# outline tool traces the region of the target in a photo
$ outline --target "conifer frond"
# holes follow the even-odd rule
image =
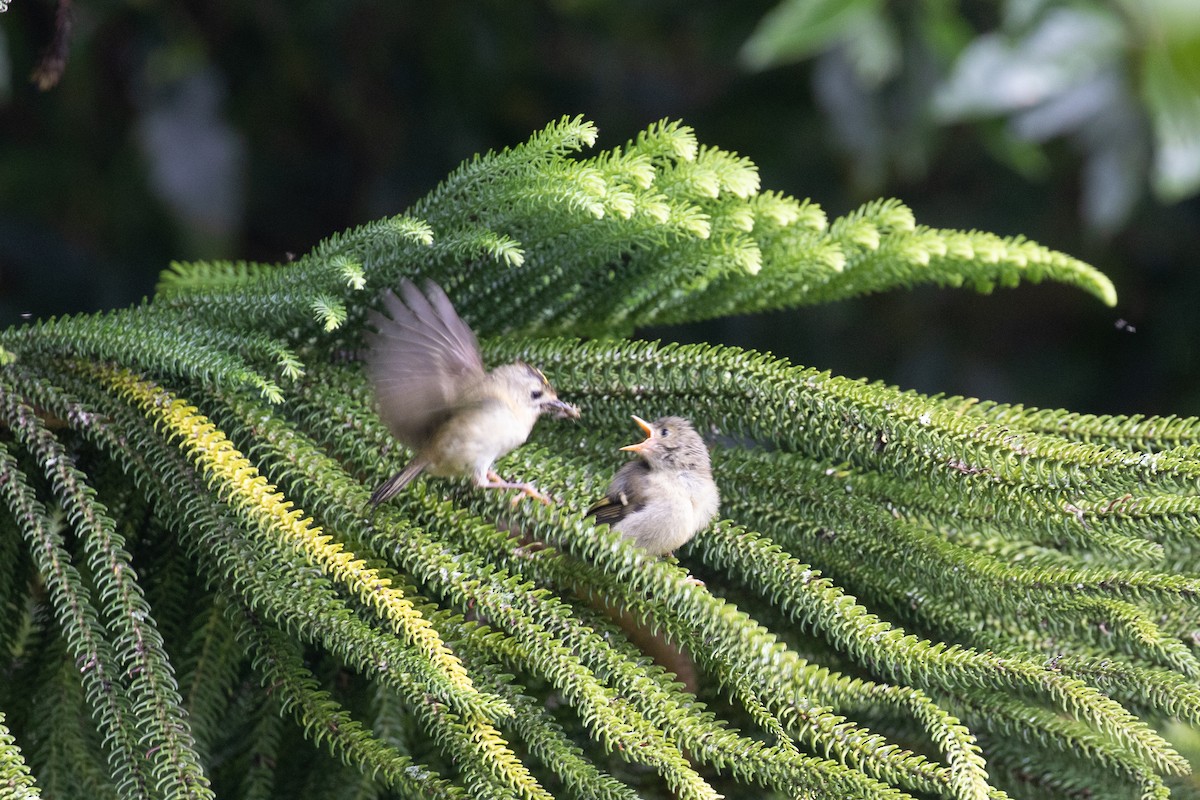
[[[494,660],[499,654],[487,644],[496,638],[488,629],[477,626],[466,626],[443,618],[444,624],[453,625],[461,635],[457,640],[467,660],[489,689],[503,696],[514,709],[514,716],[504,723],[525,743],[529,750],[547,769],[552,770],[574,796],[594,800],[637,800],[637,796],[629,787],[600,770],[586,758],[584,752],[566,734],[547,709],[534,698],[521,693],[524,688],[513,684],[513,675],[501,673]]]
[[[61,529],[48,518],[45,508],[37,499],[9,446],[5,444],[0,456],[0,487],[8,511],[17,520],[30,544],[35,563],[49,591],[55,614],[71,657],[78,664],[88,703],[107,744],[111,777],[118,791],[129,797],[148,797],[149,779],[137,743],[137,732],[132,719],[131,704],[110,642],[103,629],[87,588],[65,549]]]
[[[450,684],[462,692],[472,692],[472,684],[464,668],[404,593],[385,577],[318,527],[270,484],[215,426],[184,401],[126,371],[114,372],[96,369],[95,377],[142,409],[163,432],[198,463],[210,488],[215,484],[219,497],[251,523],[343,584],[363,603],[391,622],[396,633],[419,650],[445,675]]]
[[[37,778],[37,784],[44,797],[93,797],[104,800],[118,800],[121,796],[113,782],[104,755],[99,734],[89,716],[89,710],[80,681],[78,670],[63,649],[61,639],[50,635],[44,657],[35,660],[42,669],[34,683],[23,679],[23,685],[35,687],[29,698],[29,711],[33,719],[42,720],[52,735],[30,737],[29,763]]]
[[[63,446],[11,392],[0,392],[0,414],[18,440],[41,464],[77,535],[82,539],[90,573],[98,595],[104,602],[105,625],[113,636],[119,670],[133,701],[129,716],[138,733],[138,742],[149,754],[149,777],[157,789],[165,788],[174,797],[212,798],[204,771],[196,755],[190,730],[181,708],[171,664],[120,535],[109,516]]]
[[[362,765],[377,776],[387,788],[401,796],[423,800],[439,800],[465,797],[464,792],[429,770],[414,763],[378,740],[324,691],[310,670],[306,668],[296,643],[280,632],[270,630],[243,617],[239,620],[242,636],[250,646],[255,668],[262,677],[264,686],[282,690],[283,710],[296,716],[313,743],[326,745],[345,762]]]
[[[202,605],[211,598],[203,597],[199,603],[194,601],[188,611],[195,623],[191,636],[179,657],[179,680],[184,703],[196,743],[196,748],[203,758],[211,758],[222,736],[225,719],[230,710],[229,705],[233,698],[228,695],[228,690],[237,680],[247,660],[245,651],[236,640],[233,628],[227,623],[220,604]]]
[[[1041,409],[976,400],[972,398],[950,397],[942,401],[959,413],[985,418],[998,424],[1051,434],[1078,441],[1107,443],[1136,450],[1157,451],[1177,447],[1194,446],[1200,442],[1200,418],[1168,416],[1162,417],[1149,417],[1142,415],[1120,416],[1085,414],[1059,409]]]
[[[173,314],[159,314],[156,309],[142,307],[89,317],[65,317],[5,330],[0,335],[15,355],[15,361],[33,364],[46,360],[79,357],[134,363],[171,375],[227,387],[246,386],[258,390],[269,402],[279,402],[283,392],[276,383],[253,367],[252,361],[265,360],[291,378],[300,372],[300,365],[292,351],[286,344],[258,332],[235,333],[221,328],[200,328]]]
[[[7,792],[6,796],[16,800],[32,800],[41,796],[18,746],[5,723],[4,713],[0,712],[0,784]]]
[[[312,304],[313,313],[322,326],[325,332],[331,332],[340,327],[346,318],[346,309],[339,301],[327,295],[320,295],[313,299]]]
[[[155,292],[160,296],[172,294],[251,285],[270,276],[285,267],[281,265],[239,261],[201,261],[197,262],[171,262],[169,268],[161,273]]]
[[[659,122],[622,146],[591,154],[597,129],[581,118],[562,118],[520,145],[469,160],[406,213],[333,235],[288,265],[217,262],[170,265],[154,299],[132,309],[39,322],[0,332],[0,695],[0,780],[23,796],[172,797],[373,796],[491,798],[775,797],[1003,800],[1045,796],[1162,797],[1189,765],[1157,730],[1169,718],[1200,725],[1200,422],[1193,418],[1101,417],[933,395],[839,377],[736,348],[622,340],[637,326],[796,306],[923,284],[984,290],[1050,279],[1113,303],[1112,285],[1092,267],[1023,239],[923,227],[900,201],[878,200],[831,221],[817,204],[764,190],[749,159],[704,144],[682,123]],[[579,423],[546,422],[496,469],[535,484],[558,501],[548,508],[443,478],[419,478],[371,516],[369,492],[409,460],[378,417],[357,353],[369,309],[403,278],[437,280],[481,339],[489,365],[520,359],[543,369],[563,397],[584,409]],[[725,516],[671,560],[649,556],[584,514],[619,466],[630,413],[647,417],[685,413],[710,441]],[[647,635],[674,653],[668,667],[648,660]]]

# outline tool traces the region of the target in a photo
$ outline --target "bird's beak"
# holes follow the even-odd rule
[[[653,429],[649,423],[636,415],[632,415],[633,419],[646,435],[646,439],[639,443],[622,447],[619,450],[640,453],[654,441],[654,434]]]
[[[575,406],[556,398],[542,405],[542,410],[554,414],[555,417],[561,419],[565,418],[578,419],[580,416],[580,410]]]

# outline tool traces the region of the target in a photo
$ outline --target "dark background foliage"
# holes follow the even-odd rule
[[[752,346],[848,376],[866,376],[909,387],[1092,412],[1195,414],[1200,406],[1200,375],[1193,366],[1200,329],[1200,281],[1193,256],[1200,241],[1200,201],[1160,204],[1138,185],[1129,216],[1101,231],[1080,212],[1086,153],[1065,137],[1038,146],[1038,169],[1017,170],[1003,151],[1003,122],[935,126],[917,96],[950,68],[947,52],[911,45],[1001,25],[997,3],[966,4],[961,17],[934,3],[889,5],[908,65],[866,99],[840,90],[827,61],[807,59],[754,72],[738,55],[773,3],[763,1],[478,3],[76,2],[67,68],[58,85],[42,92],[27,79],[54,36],[56,5],[46,0],[12,0],[0,21],[0,322],[126,305],[152,292],[157,272],[174,259],[219,258],[283,261],[338,229],[399,212],[434,186],[454,166],[478,151],[515,144],[552,119],[578,112],[600,124],[602,147],[617,144],[659,118],[683,118],[708,142],[747,155],[759,165],[765,187],[816,200],[833,216],[880,194],[902,198],[926,225],[1020,234],[1093,263],[1114,278],[1121,302],[1112,310],[1062,286],[1026,286],[991,297],[931,289],[678,329],[649,330],[646,335]],[[831,107],[840,102],[863,113],[863,131],[876,135],[875,153],[855,152]]]

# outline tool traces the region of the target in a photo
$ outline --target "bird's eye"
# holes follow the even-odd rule
[[[668,428],[664,428],[660,430],[660,436],[663,437],[667,437],[669,434],[670,430]]]
[[[543,390],[539,389],[531,391],[531,399],[536,400],[540,399],[544,394]]]

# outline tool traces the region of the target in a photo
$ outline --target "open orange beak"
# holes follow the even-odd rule
[[[642,430],[646,436],[645,440],[639,443],[622,447],[619,450],[640,453],[654,441],[654,431],[649,423],[636,415],[632,415],[633,419]]]

